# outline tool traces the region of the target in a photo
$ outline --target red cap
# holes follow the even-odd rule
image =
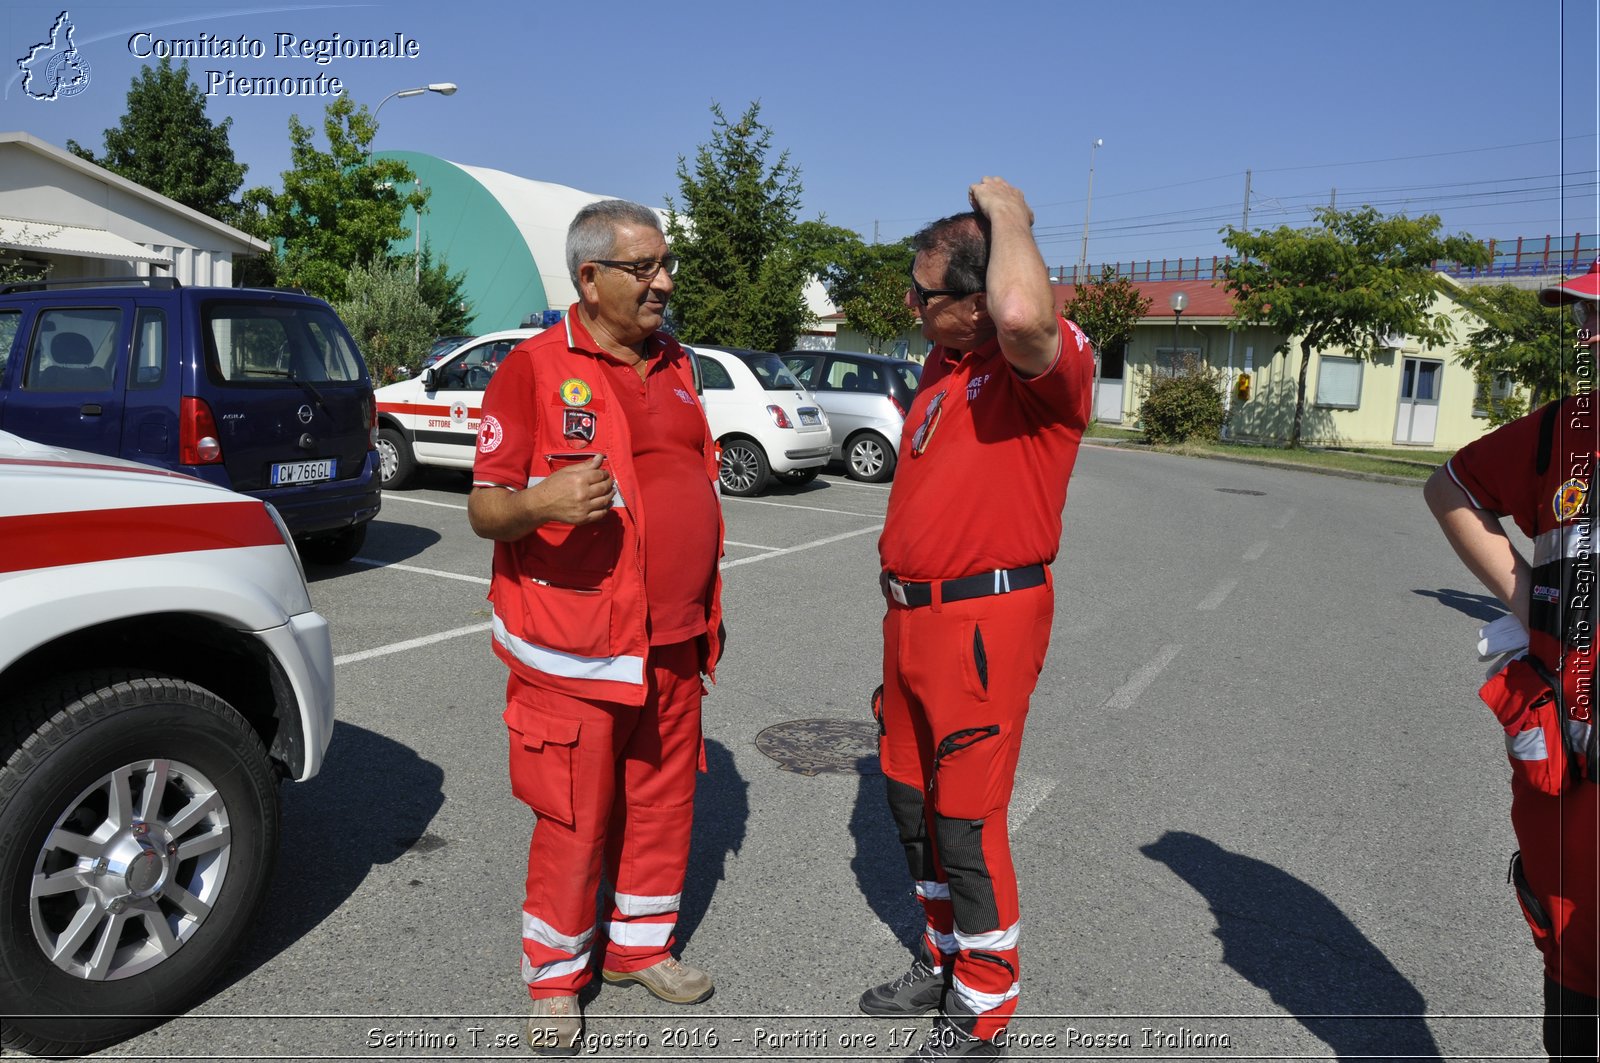
[[[1539,291],[1539,301],[1546,306],[1557,306],[1577,300],[1600,301],[1600,258],[1597,258],[1585,275],[1564,280],[1556,285],[1544,288]]]

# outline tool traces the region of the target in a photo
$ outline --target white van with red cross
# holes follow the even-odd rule
[[[404,486],[422,464],[470,471],[473,465],[483,392],[499,365],[516,345],[544,330],[540,328],[522,328],[489,333],[467,341],[415,377],[376,389],[381,486],[390,489]]]
[[[290,531],[272,505],[195,477],[121,459],[36,444],[0,431],[0,1054],[79,1055],[122,1039],[192,1005],[236,956],[266,895],[279,844],[278,779],[307,780],[320,769],[333,729],[333,657],[327,622],[313,609]]]

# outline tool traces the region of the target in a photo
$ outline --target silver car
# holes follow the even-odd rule
[[[844,462],[850,478],[875,483],[891,480],[896,464],[902,425],[920,380],[922,365],[903,359],[860,352],[795,350],[779,356],[823,408],[832,426],[833,457]]]

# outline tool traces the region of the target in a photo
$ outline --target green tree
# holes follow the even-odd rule
[[[356,267],[390,257],[391,244],[411,234],[402,224],[405,215],[426,205],[427,194],[414,186],[410,192],[400,192],[400,185],[415,184],[415,174],[400,160],[373,160],[370,148],[378,126],[365,105],[356,105],[349,96],[340,96],[326,107],[323,130],[329,146],[325,152],[313,145],[314,131],[295,116],[289,118],[292,168],[282,173],[282,192],[257,187],[246,194],[245,203],[261,213],[250,229],[254,235],[279,242],[276,261],[269,265],[278,283],[300,287],[333,303],[345,296],[347,274]]]
[[[1138,321],[1143,318],[1152,302],[1129,279],[1117,275],[1113,266],[1105,266],[1100,278],[1077,287],[1072,298],[1063,310],[1063,316],[1079,325],[1098,350],[1113,350],[1130,340]]]
[[[429,245],[425,243],[422,251],[419,270],[410,256],[401,255],[399,260],[411,262],[422,301],[434,309],[437,315],[436,327],[438,335],[469,335],[474,333],[474,312],[465,292],[465,273],[451,273],[443,261],[435,262]]]
[[[66,145],[72,153],[160,194],[228,224],[239,224],[240,206],[235,198],[248,167],[236,161],[229,140],[232,117],[214,125],[206,115],[206,95],[189,77],[188,63],[176,68],[164,57],[156,67],[145,65],[131,83],[120,125],[104,130],[104,153],[99,158],[70,138]]]
[[[850,328],[870,338],[869,347],[877,354],[889,342],[914,327],[918,318],[905,303],[909,267],[913,254],[910,237],[890,244],[866,244],[856,232],[819,221],[800,222],[796,227],[795,244],[809,260],[811,272],[819,277],[832,303],[842,311]]]
[[[1299,447],[1309,363],[1313,351],[1340,345],[1352,356],[1370,358],[1382,350],[1383,339],[1394,334],[1413,336],[1434,347],[1448,342],[1452,332],[1447,316],[1432,309],[1441,282],[1433,267],[1437,261],[1452,260],[1467,265],[1487,265],[1489,250],[1466,235],[1440,236],[1437,214],[1411,219],[1403,215],[1386,216],[1368,205],[1346,212],[1327,206],[1314,211],[1317,224],[1308,228],[1247,231],[1225,227],[1223,242],[1241,257],[1224,266],[1224,284],[1236,301],[1235,328],[1264,324],[1285,337],[1277,351],[1288,354],[1294,337],[1299,337],[1301,355],[1290,447]]]
[[[794,242],[801,191],[799,172],[785,151],[768,167],[772,132],[759,121],[759,103],[755,102],[731,125],[719,105],[712,104],[713,126],[711,141],[698,147],[692,172],[687,159],[680,155],[677,170],[682,205],[669,197],[667,234],[681,263],[672,303],[674,324],[681,339],[769,350],[788,349],[812,318],[803,294],[810,272],[806,253]]]
[[[0,250],[0,284],[40,281],[47,278],[52,266],[47,262],[40,265],[29,264],[18,253]],[[9,231],[10,242],[14,244],[36,245],[39,241],[59,233],[59,228],[45,225],[37,231],[22,223],[19,228]],[[0,342],[0,353],[9,350],[9,342]],[[8,231],[0,226],[0,239],[7,238]],[[0,337],[0,340],[8,341],[10,337]],[[1,363],[4,355],[0,355]]]
[[[395,378],[398,367],[411,365],[425,352],[437,333],[438,312],[423,300],[413,274],[414,264],[377,256],[369,262],[349,270],[345,296],[333,302],[334,309],[354,337],[366,361],[373,381],[383,383]]]
[[[1567,360],[1560,319],[1564,309],[1541,306],[1536,291],[1502,284],[1464,289],[1461,302],[1483,323],[1468,334],[1465,347],[1459,354],[1464,365],[1489,376],[1506,372],[1514,382],[1531,390],[1533,408],[1564,394],[1563,368]]]

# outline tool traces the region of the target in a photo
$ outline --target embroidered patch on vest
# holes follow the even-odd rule
[[[1564,523],[1578,517],[1583,511],[1587,496],[1588,486],[1586,482],[1580,479],[1574,478],[1567,481],[1558,488],[1552,500],[1552,508],[1557,521]]]
[[[564,410],[563,434],[564,438],[571,441],[586,443],[594,441],[596,430],[596,414],[585,410],[568,408]]]
[[[481,453],[488,454],[496,450],[503,440],[504,435],[502,427],[494,415],[483,417],[478,434],[478,449]]]
[[[560,395],[563,402],[570,407],[585,407],[592,401],[593,394],[589,385],[581,379],[575,378],[569,378],[560,385]]]

